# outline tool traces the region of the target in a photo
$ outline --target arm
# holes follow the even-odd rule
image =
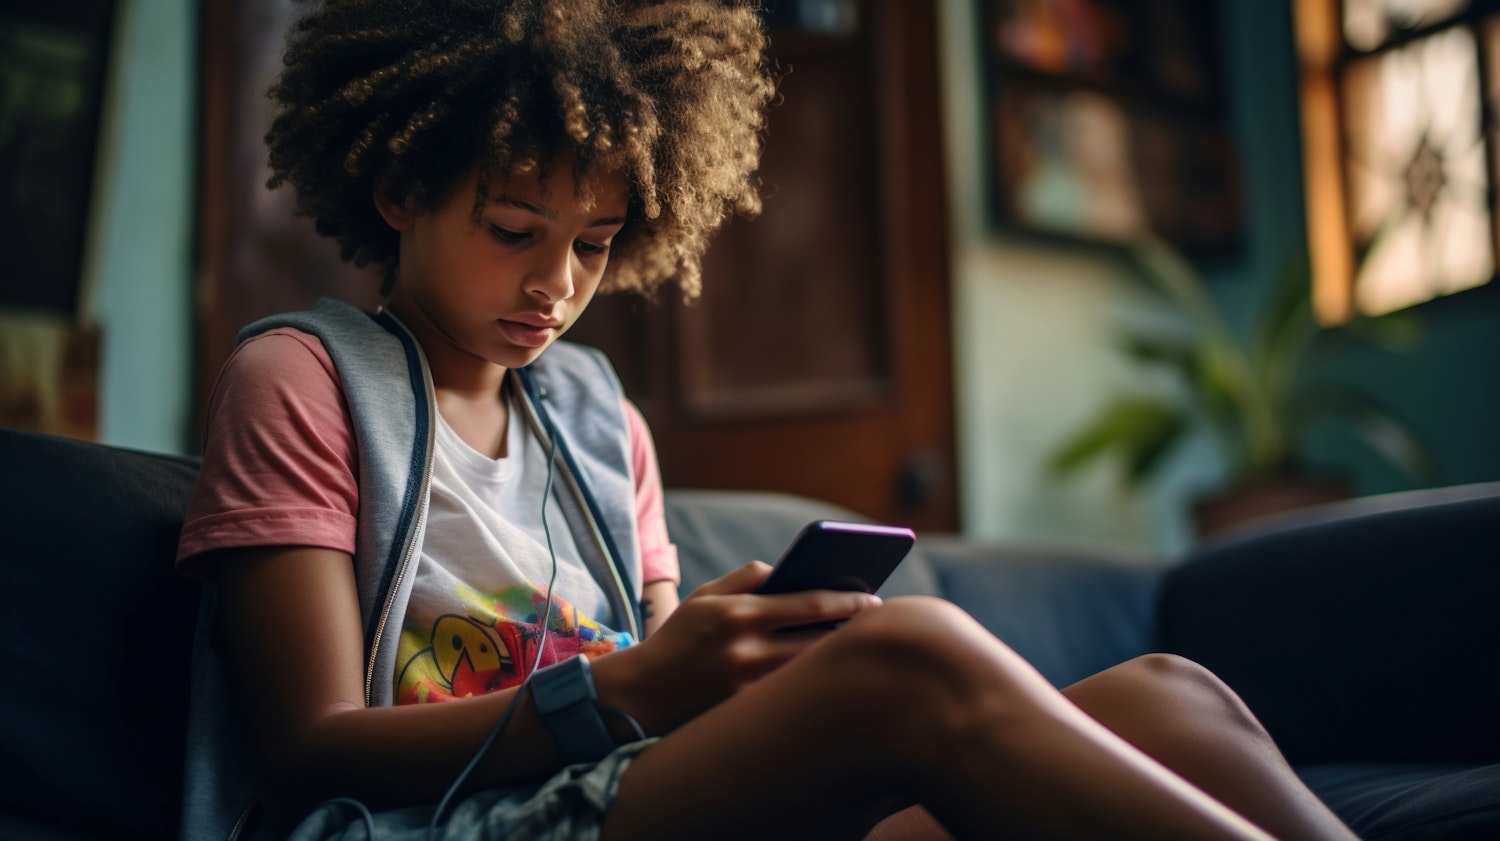
[[[659,580],[646,584],[643,589],[643,596],[641,602],[641,611],[645,626],[643,630],[646,637],[653,635],[680,604],[680,599],[676,582],[671,580]]]
[[[635,405],[624,399],[623,406],[630,440],[632,471],[635,481],[635,515],[644,583],[640,607],[644,625],[643,632],[646,637],[652,635],[676,608],[680,600],[677,585],[681,578],[676,548],[671,542],[665,524],[664,495],[654,447],[646,422]]]
[[[438,799],[513,699],[514,689],[449,704],[370,708],[364,706],[363,636],[351,559],[344,553],[324,549],[277,547],[228,551],[213,559],[219,572],[224,639],[239,676],[254,732],[264,803],[272,819],[295,820],[322,801],[338,795],[354,796],[373,808]],[[492,785],[535,779],[560,765],[550,737],[524,702],[478,774]]]

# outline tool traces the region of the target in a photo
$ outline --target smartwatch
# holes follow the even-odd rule
[[[565,763],[569,765],[599,761],[618,747],[604,723],[596,705],[597,697],[587,657],[579,655],[534,672],[528,681],[534,705],[543,722],[555,739]]]

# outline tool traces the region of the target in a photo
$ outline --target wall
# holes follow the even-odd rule
[[[108,443],[155,451],[184,453],[189,436],[191,366],[196,48],[196,3],[191,0],[118,0],[93,199],[93,217],[85,257],[83,310],[101,328],[99,438]]]

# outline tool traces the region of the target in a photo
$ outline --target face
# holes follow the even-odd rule
[[[387,222],[400,232],[399,279],[387,306],[418,335],[438,380],[472,374],[503,374],[505,369],[527,365],[572,325],[593,297],[606,267],[612,242],[627,220],[628,190],[625,178],[613,173],[598,174],[589,181],[594,202],[585,207],[578,198],[571,154],[556,158],[542,181],[536,169],[494,180],[477,226],[471,214],[477,177],[471,173],[433,207],[417,210],[378,195],[376,201]]]

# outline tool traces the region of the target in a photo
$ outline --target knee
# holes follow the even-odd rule
[[[950,602],[933,597],[915,596],[889,600],[877,610],[862,613],[850,621],[831,642],[853,656],[873,654],[890,667],[911,677],[913,672],[927,670],[968,672],[964,664],[971,664],[976,650],[1003,646],[965,612]]]
[[[1260,735],[1264,733],[1262,726],[1238,694],[1213,672],[1192,660],[1169,653],[1153,653],[1137,657],[1115,668],[1121,681],[1143,695],[1146,703],[1171,709],[1175,708],[1196,717],[1211,716],[1225,724]]]
[[[982,627],[976,620],[950,602],[930,597],[910,597],[890,600],[880,608],[857,615],[829,640],[829,658],[865,676],[858,682],[868,686],[872,678],[902,700],[898,706],[928,710],[938,722],[991,710],[1016,708],[1043,688],[1051,689],[1028,663]],[[954,713],[945,719],[944,710]]]

